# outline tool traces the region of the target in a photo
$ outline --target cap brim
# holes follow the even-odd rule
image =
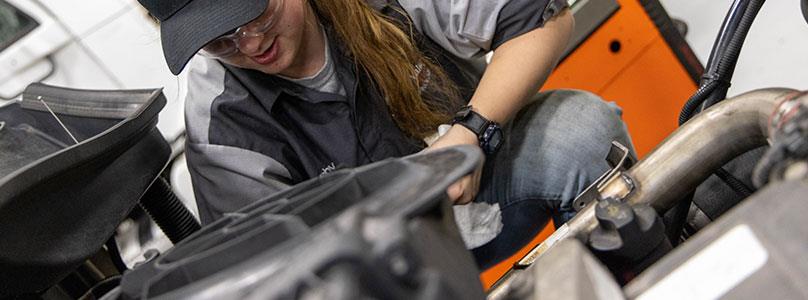
[[[805,0],[801,1],[801,6],[803,15],[807,23],[808,21],[808,0]]]
[[[264,12],[269,0],[194,0],[175,14],[160,24],[162,46],[166,61],[171,72],[175,75],[179,74],[191,58],[205,45],[214,39],[254,19]]]

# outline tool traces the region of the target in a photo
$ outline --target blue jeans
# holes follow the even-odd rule
[[[479,194],[472,205],[497,208],[499,216],[490,215],[484,218],[489,221],[499,219],[499,229],[494,238],[472,250],[479,266],[484,269],[510,256],[526,244],[553,218],[557,226],[574,216],[572,200],[610,167],[606,161],[612,140],[632,148],[626,128],[620,117],[621,111],[615,104],[605,102],[591,93],[569,90],[556,90],[537,94],[534,101],[517,114],[512,122],[503,127],[506,139],[499,151],[486,159]]]

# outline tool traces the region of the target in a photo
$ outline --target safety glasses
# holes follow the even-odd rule
[[[272,28],[280,17],[284,3],[284,0],[269,0],[268,6],[264,13],[243,26],[239,27],[233,31],[217,38],[205,45],[199,52],[204,56],[216,58],[226,58],[237,54],[240,50],[239,46],[242,39],[247,38],[261,37]]]

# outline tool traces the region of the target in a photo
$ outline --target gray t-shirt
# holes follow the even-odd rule
[[[280,77],[308,88],[322,92],[338,94],[342,96],[346,96],[346,91],[343,84],[339,80],[336,73],[333,60],[331,56],[328,40],[326,37],[325,42],[325,62],[321,69],[318,72],[311,76],[302,78],[291,78],[278,75]],[[325,36],[325,32],[323,29],[323,33]]]

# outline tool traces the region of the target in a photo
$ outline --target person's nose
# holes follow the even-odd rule
[[[251,56],[259,55],[261,50],[261,45],[263,41],[263,36],[242,36],[238,41],[238,47],[241,52],[246,55]]]

